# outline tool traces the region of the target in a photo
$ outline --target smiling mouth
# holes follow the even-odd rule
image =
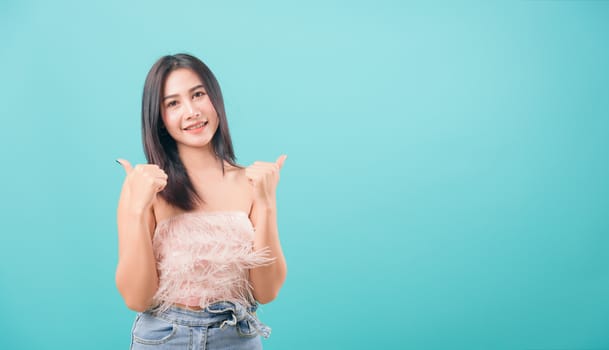
[[[204,127],[205,126],[208,124],[208,121],[205,121],[186,128],[183,130],[193,130]]]

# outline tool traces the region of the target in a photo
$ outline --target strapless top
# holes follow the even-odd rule
[[[187,212],[158,222],[153,236],[153,249],[156,260],[159,277],[159,287],[153,298],[153,307],[158,310],[165,310],[175,303],[204,308],[211,303],[222,300],[236,302],[246,306],[255,304],[249,279],[249,269],[270,264],[275,260],[269,257],[268,248],[254,251],[253,246],[254,229],[246,213],[242,211],[213,211],[209,212]]]

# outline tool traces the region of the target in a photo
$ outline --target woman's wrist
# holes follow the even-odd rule
[[[130,217],[132,219],[139,219],[147,217],[148,216],[151,210],[151,206],[144,206],[131,203],[122,203],[120,210],[126,215]]]
[[[268,200],[270,201],[261,201],[257,203],[256,202],[256,206],[259,210],[267,212],[272,212],[276,211],[276,201],[272,200]]]

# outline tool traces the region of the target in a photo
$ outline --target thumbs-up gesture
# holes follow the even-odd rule
[[[276,189],[280,176],[280,171],[288,155],[282,155],[274,162],[265,162],[257,161],[245,169],[245,173],[250,183],[253,187],[254,195],[254,204],[262,206],[274,206],[276,203]]]
[[[146,210],[150,207],[156,198],[156,194],[164,189],[167,184],[168,176],[160,167],[154,164],[139,164],[134,167],[127,160],[121,159],[116,159],[123,167],[126,173],[121,195],[121,200],[125,200],[127,205],[133,210],[138,212]]]

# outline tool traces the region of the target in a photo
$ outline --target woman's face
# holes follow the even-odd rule
[[[217,114],[199,76],[191,70],[186,68],[180,68],[171,72],[166,79],[163,91],[161,110],[162,119],[167,130],[179,147],[204,147],[208,145],[217,129],[219,123]]]

